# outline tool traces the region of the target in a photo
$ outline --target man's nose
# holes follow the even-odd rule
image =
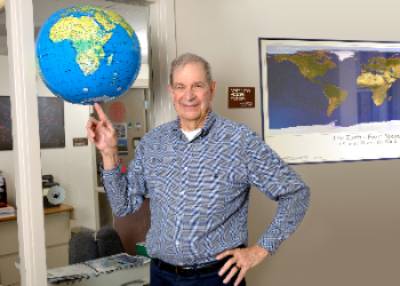
[[[193,100],[195,97],[195,95],[191,87],[189,87],[185,89],[184,96],[187,100]]]

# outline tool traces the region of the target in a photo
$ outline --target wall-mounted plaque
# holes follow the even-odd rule
[[[231,108],[254,108],[255,106],[255,88],[253,87],[228,87],[228,107]]]

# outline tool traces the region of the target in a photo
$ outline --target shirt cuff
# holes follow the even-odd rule
[[[118,164],[117,166],[112,169],[108,170],[104,170],[103,166],[100,167],[100,170],[103,177],[106,176],[112,176],[116,174],[121,172],[121,164]]]
[[[260,238],[257,242],[258,245],[262,247],[268,251],[269,255],[274,255],[278,249],[281,243],[281,241],[280,239],[264,238]]]

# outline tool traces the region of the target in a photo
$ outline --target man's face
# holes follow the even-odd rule
[[[175,109],[181,122],[181,127],[186,130],[191,130],[202,126],[210,109],[215,90],[215,82],[209,83],[206,78],[206,74],[202,64],[198,63],[188,63],[182,67],[178,67],[174,72],[172,86],[168,86],[170,91]]]

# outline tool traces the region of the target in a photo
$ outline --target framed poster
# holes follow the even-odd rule
[[[9,96],[0,96],[0,150],[12,150],[12,140],[11,119],[10,98]]]
[[[60,98],[54,97],[38,97],[39,132],[40,134],[40,148],[44,149],[47,148],[61,148],[65,147],[64,109],[64,102]],[[0,150],[13,150],[12,134],[11,113],[10,96],[0,96]]]
[[[260,38],[259,47],[263,128],[263,135],[266,142],[288,163],[309,163],[400,158],[400,42],[381,42]]]
[[[65,148],[65,139],[64,116],[64,104],[63,100],[57,97],[38,97],[39,130],[40,136],[40,148],[44,149],[47,148]]]

